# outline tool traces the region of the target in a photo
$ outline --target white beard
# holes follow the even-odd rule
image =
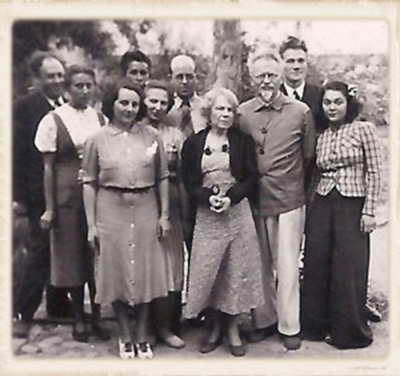
[[[271,100],[274,94],[275,93],[271,90],[261,90],[260,95],[264,102],[269,103],[270,103]]]

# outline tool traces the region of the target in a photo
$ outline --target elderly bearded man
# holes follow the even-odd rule
[[[252,341],[264,339],[278,321],[278,329],[285,347],[290,350],[297,350],[301,345],[300,334],[299,305],[300,294],[299,287],[299,255],[303,233],[305,209],[305,197],[304,178],[306,166],[313,159],[315,143],[315,127],[312,113],[307,105],[286,96],[280,92],[283,67],[280,58],[274,54],[268,53],[254,58],[249,65],[252,82],[256,90],[256,96],[244,103],[239,108],[241,129],[251,135],[255,141],[260,172],[258,202],[253,205],[253,212],[260,241],[264,272],[264,284],[267,304],[256,309],[254,313],[255,332],[249,334]]]

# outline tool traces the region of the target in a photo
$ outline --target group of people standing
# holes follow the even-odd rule
[[[345,82],[331,82],[320,88],[307,83],[307,49],[304,42],[295,37],[290,37],[281,44],[279,55],[271,52],[255,56],[247,63],[256,96],[242,104],[231,90],[216,87],[201,97],[196,94],[196,71],[194,61],[187,55],[178,55],[171,60],[171,83],[151,79],[151,60],[139,50],[127,52],[121,59],[122,79],[104,89],[101,113],[91,106],[96,81],[94,71],[88,67],[70,66],[64,78],[64,66],[55,56],[42,52],[32,59],[32,71],[37,79],[37,89],[17,104],[14,117],[14,215],[29,218],[33,242],[29,250],[26,270],[14,293],[15,335],[26,336],[46,286],[47,308],[56,307],[60,316],[72,314],[74,321],[72,335],[76,341],[87,342],[91,333],[104,340],[110,338],[110,332],[100,324],[100,305],[112,305],[119,328],[119,356],[124,359],[136,358],[147,359],[153,356],[151,334],[174,349],[186,346],[181,336],[182,294],[185,277],[188,285],[184,317],[188,319],[206,318],[208,332],[198,349],[203,353],[212,352],[226,336],[229,352],[236,357],[246,355],[246,343],[258,342],[277,331],[288,351],[300,348],[302,340],[324,341],[338,348],[366,348],[373,340],[368,321],[373,313],[366,310],[369,257],[369,234],[376,226],[375,216],[380,183],[381,162],[379,141],[372,123],[356,119],[362,109],[353,92]],[[88,285],[92,311],[92,330],[88,329],[83,305],[84,285]],[[300,290],[299,258],[305,232],[304,282]],[[241,314],[251,314],[253,326],[245,334],[241,328]],[[189,253],[189,271],[184,273],[184,249]],[[137,325],[133,332],[132,317]]]

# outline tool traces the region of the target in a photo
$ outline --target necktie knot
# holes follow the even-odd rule
[[[181,108],[188,107],[186,108],[190,108],[190,102],[188,98],[182,98]]]
[[[182,99],[181,112],[181,119],[180,128],[186,136],[188,136],[193,132],[193,128],[191,115],[191,111],[190,104],[188,99],[184,99],[183,101]]]
[[[60,98],[57,98],[54,102],[55,107],[60,107],[62,104]]]
[[[296,90],[294,90],[293,95],[296,100],[300,100],[300,96]]]

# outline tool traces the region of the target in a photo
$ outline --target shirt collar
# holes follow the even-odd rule
[[[174,99],[176,108],[181,108],[182,104],[183,101],[181,97],[179,97],[175,92],[175,97]],[[194,95],[190,98],[188,99],[190,106],[190,108],[192,108],[194,107],[194,103],[198,100],[198,96],[195,92]]]
[[[55,108],[60,107],[55,104],[56,100],[54,99],[52,99],[43,94],[43,95],[47,101],[51,106],[51,107]],[[65,99],[61,96],[58,98],[57,99],[61,105],[66,103]]]
[[[282,107],[283,104],[285,100],[284,95],[280,92],[279,91],[277,96],[272,103],[268,104],[265,103],[261,98],[257,96],[255,99],[256,100],[255,105],[254,111],[257,112],[265,108],[266,109],[273,109],[279,111]]]
[[[294,91],[296,91],[300,98],[303,98],[305,87],[305,81],[304,81],[296,88],[294,88],[290,87],[285,81],[283,84],[289,97],[294,98]]]

